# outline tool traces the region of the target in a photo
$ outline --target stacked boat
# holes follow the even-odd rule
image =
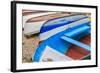
[[[61,12],[50,12],[46,11],[48,12],[39,12],[36,16],[35,14],[31,17],[33,18],[27,18],[29,19],[25,22],[24,29],[24,33],[25,35],[29,35],[39,33],[40,42],[38,46],[32,56],[32,61],[39,62],[57,61],[64,61],[75,60],[79,60],[90,59],[91,57],[91,48],[90,43],[91,37],[90,39],[91,33],[91,22],[90,17],[89,17],[84,14],[73,13]]]

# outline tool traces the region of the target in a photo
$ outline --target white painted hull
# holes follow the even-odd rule
[[[46,46],[46,48],[43,53],[41,57],[40,62],[45,62],[52,61],[56,62],[54,61],[68,61],[73,60],[73,59],[59,52],[48,46]]]
[[[22,21],[23,19],[23,27],[25,30],[24,26],[26,25],[26,21],[31,18],[40,16],[48,14],[57,13],[55,12],[49,12],[41,13],[43,12],[37,14],[33,14],[35,13],[29,15],[23,16]]]
[[[29,35],[39,33],[41,28],[44,22],[45,23],[47,21],[42,21],[40,22],[34,22],[26,23],[24,27],[24,33],[25,35]]]

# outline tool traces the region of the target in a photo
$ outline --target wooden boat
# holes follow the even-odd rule
[[[62,18],[63,19],[67,18],[67,17],[71,19],[66,19],[69,20],[70,22],[73,22],[71,20],[75,21],[76,20],[79,18],[80,19],[80,18],[85,18],[86,16],[83,15],[77,15],[77,18],[76,15],[70,16],[69,15],[71,15],[71,14],[63,13],[63,12],[51,13],[51,14],[42,15],[43,16],[33,17],[33,18],[31,18],[31,19],[27,20],[26,24],[25,24],[25,26],[24,26],[24,33],[25,35],[31,35],[32,34],[40,33],[40,30],[43,24],[45,24],[48,20],[53,20],[53,19]],[[53,21],[52,23],[54,23]],[[57,21],[54,21],[57,22]],[[48,24],[50,24],[48,23]],[[68,16],[69,16],[69,17]],[[73,18],[73,19],[72,19]],[[58,19],[59,20],[59,19]],[[63,20],[62,20],[63,21]],[[66,22],[66,21],[65,22]],[[51,22],[50,22],[51,23]]]
[[[23,28],[25,31],[25,35],[28,28],[26,27],[28,26],[27,23],[28,25],[27,21],[32,18],[34,17],[43,16],[41,15],[52,14],[56,12],[43,12],[39,11],[41,12],[35,11],[37,12],[24,12],[23,15],[22,19],[23,21]]]
[[[83,41],[86,39],[88,39],[84,37],[90,34],[90,22],[91,22],[89,17],[82,18],[78,19],[80,17],[78,17],[76,21],[76,18],[71,20],[71,19],[67,17],[63,19],[62,18],[60,19],[55,19],[50,21],[50,20],[43,25],[40,31],[40,40],[41,42],[32,57],[32,61],[40,62],[40,61],[44,62],[45,61],[61,61],[76,60],[80,60],[84,58],[88,55],[90,54],[91,49],[90,45],[87,45],[91,42],[88,43]],[[76,47],[75,49],[75,46],[73,48],[73,45],[75,45],[82,48],[78,48]],[[83,38],[84,40],[81,39]],[[57,23],[54,23],[55,22]],[[74,54],[71,54],[72,53]]]

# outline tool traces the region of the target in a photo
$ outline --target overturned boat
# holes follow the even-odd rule
[[[23,16],[23,27],[24,27],[24,33],[25,35],[32,35],[32,34],[40,33],[40,30],[43,24],[45,24],[48,20],[56,19],[56,18],[60,18],[60,17],[66,17],[74,14],[73,13],[66,13],[66,12],[42,12],[37,14],[35,13],[35,14],[34,13],[30,15],[27,15],[27,16]],[[75,20],[75,18],[78,18],[79,17],[80,18],[81,17],[81,18],[85,16],[83,16],[81,15],[81,16],[80,15],[76,17],[76,16],[72,16],[71,18],[73,18]],[[75,14],[74,15],[75,15]],[[82,16],[82,17],[81,16]]]

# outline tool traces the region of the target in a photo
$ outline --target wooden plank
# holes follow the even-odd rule
[[[49,12],[47,11],[34,10],[31,10],[23,9],[22,11],[22,15],[25,16],[32,14],[42,13]]]
[[[78,46],[87,50],[90,50],[91,47],[85,44],[80,42],[68,37],[64,36],[63,36],[60,38],[70,43]]]
[[[35,22],[48,20],[61,17],[67,16],[72,14],[68,14],[67,12],[58,12],[56,13],[51,14],[40,16],[31,18],[28,20],[26,21],[29,22]]]
[[[72,58],[72,59],[79,60],[90,54],[90,51],[86,50],[83,48],[81,48],[75,45],[72,45],[66,53],[66,55]],[[88,35],[86,36],[79,40],[79,41],[88,45],[90,45],[90,41],[91,43],[90,39],[91,41],[90,35]],[[84,40],[85,40],[85,41],[84,42]]]

